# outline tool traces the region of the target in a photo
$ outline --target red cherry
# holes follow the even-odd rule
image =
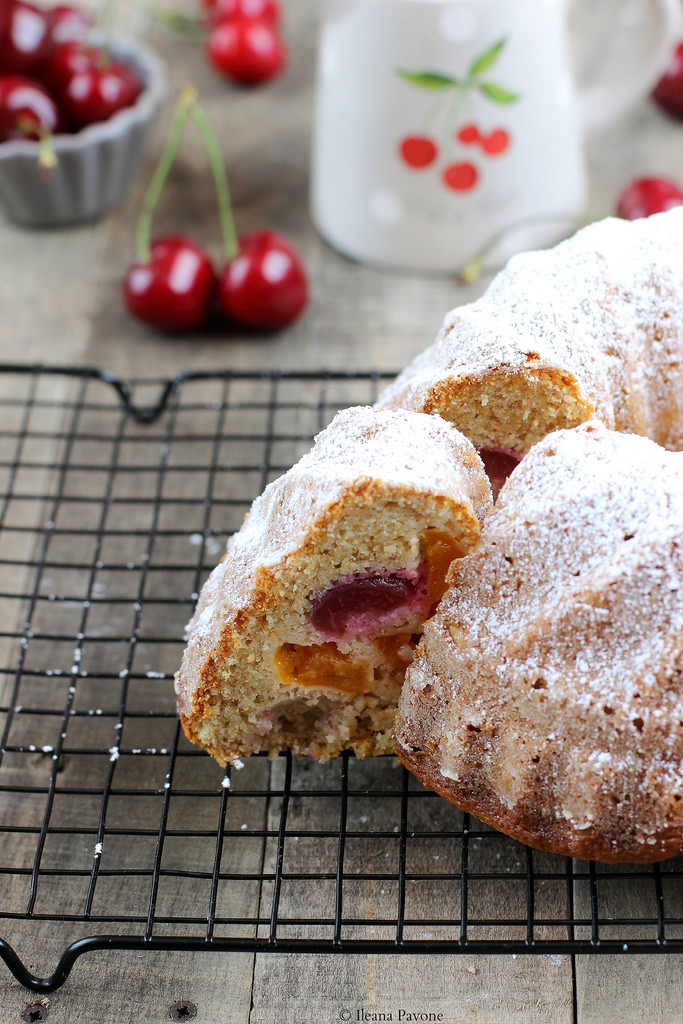
[[[478,172],[475,166],[469,162],[453,163],[445,168],[442,177],[445,185],[452,190],[462,192],[471,190],[475,185],[478,179]]]
[[[88,14],[81,9],[68,5],[57,5],[48,11],[50,39],[53,46],[69,40],[83,39],[92,25],[92,21]]]
[[[142,86],[136,75],[127,65],[104,56],[100,50],[89,50],[89,66],[80,68],[59,88],[57,97],[63,110],[76,129],[107,120],[119,111],[133,105],[141,92]]]
[[[37,83],[24,77],[13,75],[0,75],[0,142],[17,138],[39,139],[41,129],[53,134],[60,130],[60,116],[58,108],[49,94]]]
[[[241,18],[252,20],[266,21],[275,27],[279,24],[280,16],[279,4],[274,0],[203,0],[202,6],[208,23],[213,24],[223,21]]]
[[[659,213],[683,205],[683,192],[672,182],[665,179],[654,177],[646,177],[632,181],[619,195],[617,203],[617,211],[618,215],[628,220],[633,220]]]
[[[328,589],[314,599],[310,615],[311,626],[327,639],[337,640],[380,633],[389,626],[399,625],[417,613],[424,615],[428,610],[428,598],[425,573],[416,572],[411,575],[387,572],[380,574],[355,574],[335,583]]]
[[[420,169],[428,166],[433,163],[437,156],[438,151],[435,143],[429,138],[425,136],[408,136],[401,141],[400,148],[400,153],[404,161],[408,166],[416,169]]]
[[[151,258],[148,263],[136,262],[130,267],[123,281],[123,297],[128,310],[140,320],[170,332],[195,330],[207,321],[215,284],[215,272],[208,256],[200,246],[181,236],[165,236],[151,242]]]
[[[521,460],[522,456],[517,452],[509,448],[493,446],[478,448],[479,454],[484,464],[485,470],[491,484],[494,497],[498,494],[512,471]]]
[[[227,78],[245,84],[258,84],[273,78],[282,70],[286,61],[286,52],[283,44],[273,26],[266,21],[248,19],[243,17],[221,22],[212,28],[207,43],[207,54],[210,62],[218,73]]]
[[[457,137],[460,142],[466,145],[470,145],[479,142],[481,138],[478,127],[474,124],[467,124],[460,128],[457,134]]]
[[[486,137],[482,138],[481,143],[483,151],[489,155],[498,155],[504,152],[508,147],[510,142],[510,138],[507,132],[503,129],[495,129]]]
[[[680,42],[673,54],[669,64],[663,76],[655,87],[652,93],[652,98],[661,108],[674,117],[683,119],[683,42]]]
[[[248,327],[265,330],[278,329],[290,323],[300,315],[308,301],[308,285],[306,273],[297,250],[286,238],[276,232],[263,230],[247,234],[238,239],[239,252],[237,256],[227,264],[219,278],[218,289],[218,301],[224,312],[237,323]]]
[[[52,93],[59,97],[61,91],[76,74],[88,71],[92,64],[92,52],[80,41],[72,39],[56,44],[45,60],[41,68],[41,79]]]
[[[50,46],[49,21],[45,12],[23,0],[1,0],[0,2],[8,6],[4,30],[0,36],[0,68],[4,74],[14,73],[30,75],[39,68]]]

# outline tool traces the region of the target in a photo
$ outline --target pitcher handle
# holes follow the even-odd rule
[[[591,85],[578,91],[582,107],[584,127],[589,131],[593,131],[617,117],[639,98],[648,93],[662,75],[682,28],[681,7],[680,0],[647,0],[647,6],[652,9],[652,15],[657,19],[655,37],[647,52],[643,53],[639,63],[635,67],[630,63],[616,75],[602,75]]]

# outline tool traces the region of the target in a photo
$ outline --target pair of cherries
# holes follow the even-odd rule
[[[165,331],[176,332],[196,330],[210,321],[215,304],[231,322],[247,328],[268,331],[284,327],[300,315],[308,302],[308,281],[300,256],[291,242],[279,233],[267,229],[236,236],[226,176],[219,148],[212,130],[192,88],[186,88],[181,95],[170,136],[144,201],[137,232],[137,259],[126,273],[123,283],[123,299],[129,311],[139,319]],[[218,275],[204,248],[180,234],[150,240],[153,213],[174,160],[188,118],[193,120],[203,139],[216,187],[221,229],[226,255],[226,264]]]
[[[123,63],[113,60],[104,49],[87,45],[83,39],[91,26],[89,16],[79,8],[63,5],[45,11],[24,0],[5,0],[0,28],[0,141],[16,138],[39,138],[67,131],[76,132],[90,124],[107,120],[120,110],[130,106],[138,99],[142,86],[134,72]]]
[[[277,0],[200,0],[200,19],[207,25],[209,32],[206,45],[206,52],[210,65],[223,77],[242,84],[253,85],[263,83],[277,76],[284,68],[286,61],[286,51],[279,33],[280,12]]]
[[[124,300],[129,311],[139,319],[164,331],[177,332],[198,330],[210,320],[215,303],[231,322],[241,326],[264,331],[280,329],[296,319],[306,305],[308,294],[307,278],[297,251],[287,239],[277,232],[262,229],[237,238],[237,254],[227,262],[221,273],[217,275],[211,260],[203,248],[186,237],[177,235],[158,238],[151,243],[149,259],[136,261],[125,276],[123,287]]]

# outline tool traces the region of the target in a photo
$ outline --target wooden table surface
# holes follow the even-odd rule
[[[285,32],[291,52],[288,72],[266,89],[240,90],[218,80],[207,68],[200,48],[149,24],[144,11],[130,2],[120,14],[131,30],[148,35],[167,62],[173,88],[194,81],[220,138],[229,174],[239,231],[270,225],[293,237],[301,249],[313,284],[310,308],[300,322],[277,336],[264,339],[224,333],[168,339],[131,320],[120,305],[119,282],[132,253],[134,226],[143,192],[171,116],[168,108],[154,136],[145,170],[122,207],[99,224],[71,230],[28,233],[0,218],[0,359],[8,361],[103,367],[128,378],[158,376],[191,369],[398,369],[432,339],[446,310],[480,295],[488,278],[465,287],[452,278],[383,272],[345,260],[322,242],[311,225],[307,200],[309,148],[315,55],[314,5],[311,0],[285,0]],[[82,957],[65,986],[46,999],[49,1021],[64,1024],[167,1021],[171,1003],[184,999],[197,1004],[197,1024],[283,1024],[337,1021],[344,1006],[393,1015],[406,1006],[445,1022],[589,1024],[672,1024],[683,1019],[683,958],[678,956],[578,957],[563,956],[353,956],[143,953],[103,954]],[[683,179],[683,126],[670,122],[645,101],[589,143],[592,210],[610,212],[617,190],[634,175],[653,173]],[[157,230],[187,230],[219,257],[220,246],[212,187],[206,162],[195,139],[188,137],[158,215]],[[19,1021],[25,1005],[37,999],[0,968],[0,1022]],[[47,926],[24,952],[38,971],[51,971],[61,946]]]

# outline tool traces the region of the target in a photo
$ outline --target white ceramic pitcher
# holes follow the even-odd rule
[[[625,0],[620,12],[643,18],[628,58],[602,71],[587,89],[576,87],[569,31],[572,0],[325,0],[322,10],[312,164],[312,214],[318,230],[329,243],[349,257],[389,267],[454,273],[500,231],[515,225],[530,225],[497,247],[498,261],[521,249],[550,244],[558,239],[557,215],[582,212],[586,203],[585,134],[615,117],[652,86],[665,65],[679,28],[680,0]],[[629,32],[615,24],[613,37],[617,45]]]

